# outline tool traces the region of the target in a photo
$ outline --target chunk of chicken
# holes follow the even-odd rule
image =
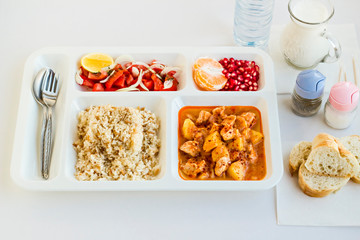
[[[256,114],[252,112],[245,112],[240,115],[240,116],[244,118],[246,121],[249,128],[250,128],[256,124]]]
[[[205,139],[208,134],[208,131],[204,128],[198,128],[198,130],[194,137],[194,141],[197,141],[200,145],[201,147],[204,143]]]
[[[223,118],[226,117],[225,112],[225,106],[220,106],[222,107],[218,107],[212,110],[212,115],[214,119],[213,121],[217,123],[221,123]]]
[[[194,139],[195,134],[197,133],[198,129],[194,123],[193,121],[188,118],[184,121],[182,129],[182,133],[185,139],[190,140]]]
[[[242,131],[246,128],[248,128],[248,125],[246,120],[244,120],[246,119],[240,116],[236,116],[236,121],[235,119],[234,127],[240,130],[241,131]]]
[[[212,112],[214,116],[224,118],[225,116],[225,106],[221,106],[221,107],[214,108],[212,111]]]
[[[236,116],[234,115],[229,115],[231,116],[226,116],[223,120],[221,124],[224,126],[229,125],[229,126],[233,126],[236,119]]]
[[[217,162],[220,158],[224,157],[228,157],[229,159],[229,152],[226,146],[225,145],[221,145],[217,147],[212,151],[212,158],[213,162]]]
[[[196,141],[188,141],[186,142],[180,146],[180,150],[194,157],[199,155],[201,151],[200,144]]]
[[[206,124],[206,123],[209,119],[211,115],[211,113],[207,111],[201,110],[198,117],[196,121],[196,125],[199,125]]]
[[[219,132],[216,131],[208,135],[205,139],[205,141],[203,145],[203,149],[205,152],[209,152],[210,151],[216,147],[223,144],[222,139],[221,141],[221,137],[219,133]]]
[[[243,180],[245,179],[246,171],[246,166],[240,161],[236,161],[231,164],[227,171],[228,175],[234,179],[235,180]]]
[[[229,157],[224,157],[220,158],[220,159],[216,161],[215,169],[215,173],[217,176],[221,176],[228,168],[230,166],[231,162]]]
[[[192,158],[191,158],[184,164],[180,166],[181,170],[187,175],[191,177],[196,177],[199,173],[203,172],[206,168],[206,161],[204,160],[197,161],[196,159]]]
[[[247,145],[247,155],[249,160],[253,163],[257,160],[257,154],[253,145],[253,143],[252,145],[251,143]]]
[[[235,136],[235,130],[232,126],[228,125],[226,125],[221,129],[220,133],[223,139],[226,141],[233,139]]]

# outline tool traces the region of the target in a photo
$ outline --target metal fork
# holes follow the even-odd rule
[[[43,148],[41,160],[41,172],[44,179],[49,179],[49,171],[50,167],[52,150],[53,122],[53,114],[52,109],[56,102],[58,96],[59,90],[59,82],[58,80],[59,76],[57,75],[50,69],[50,70],[44,80],[42,86],[42,99],[44,103],[47,108],[46,114],[46,118],[44,128],[42,140],[42,146]]]

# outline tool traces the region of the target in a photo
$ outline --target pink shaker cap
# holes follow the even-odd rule
[[[330,91],[329,100],[332,106],[336,109],[340,111],[351,111],[357,106],[359,99],[359,90],[357,86],[350,82],[341,82],[337,83],[332,87]]]

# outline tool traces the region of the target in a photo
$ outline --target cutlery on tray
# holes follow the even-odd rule
[[[41,174],[44,179],[48,179],[51,160],[52,148],[53,138],[52,140],[53,132],[53,108],[56,102],[59,91],[59,79],[58,75],[54,73],[54,71],[48,68],[46,68],[39,71],[33,82],[33,94],[35,99],[43,108],[43,122],[42,126],[41,135],[42,136],[40,150],[41,148]]]

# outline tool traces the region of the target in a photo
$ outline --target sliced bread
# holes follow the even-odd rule
[[[352,136],[348,136],[340,138],[339,141],[343,144],[345,148],[353,154],[359,163],[360,165],[360,136],[358,135],[350,135]],[[359,173],[352,177],[352,180],[357,183],[360,183],[360,172],[357,172]]]
[[[323,197],[329,194],[338,190],[348,182],[350,178],[337,177],[323,176],[315,174],[311,172],[305,167],[305,163],[302,163],[299,170],[298,179],[299,185],[303,192],[308,195],[312,197]]]
[[[290,153],[289,160],[289,168],[290,172],[292,175],[297,172],[302,163],[304,163],[307,159],[309,154],[310,154],[312,147],[312,143],[307,141],[300,141],[302,142],[297,143],[292,149]]]
[[[306,168],[311,172],[315,174],[326,176],[339,177],[352,177],[358,174],[360,168],[359,164],[354,155],[347,151],[343,145],[334,137],[328,134],[322,133],[315,137],[312,143],[312,150],[308,157],[307,161],[305,163]]]

